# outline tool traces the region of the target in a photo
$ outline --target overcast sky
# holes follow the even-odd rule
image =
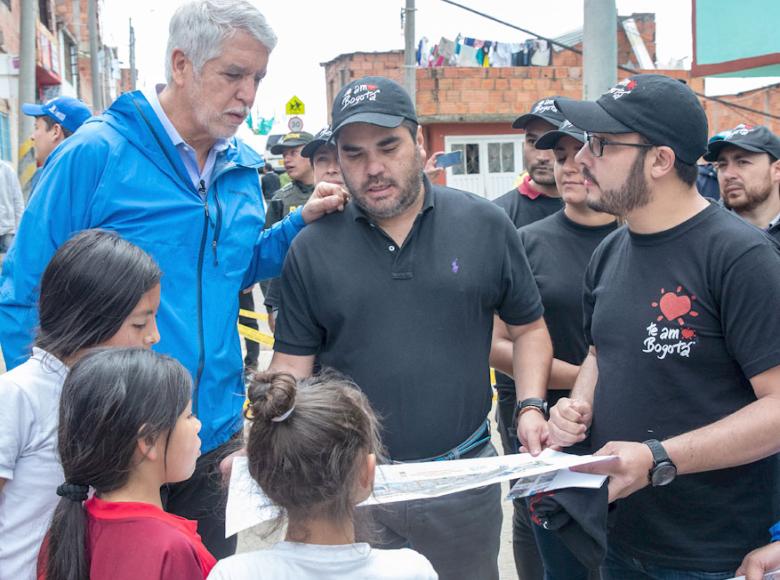
[[[305,129],[315,133],[327,121],[324,70],[319,64],[347,52],[402,49],[404,43],[400,14],[405,0],[333,0],[293,2],[282,0],[253,0],[277,33],[279,42],[271,57],[267,76],[260,87],[254,109],[255,115],[276,118],[275,133],[286,132],[285,103],[295,94],[306,104]],[[128,61],[128,20],[132,18],[136,33],[136,66],[139,72],[139,88],[164,81],[164,57],[169,19],[174,11],[185,0],[104,0],[101,20],[107,44],[118,46],[120,59]],[[460,0],[466,5],[542,35],[553,37],[581,27],[583,20],[583,0]],[[427,36],[434,43],[442,36],[453,39],[460,33],[466,36],[498,41],[519,42],[528,37],[514,30],[436,0],[416,0],[416,38]],[[656,12],[657,59],[661,63],[686,57],[690,65],[691,47],[691,15],[690,0],[616,0],[620,15],[638,12]],[[255,146],[262,147],[263,139],[249,138]],[[726,90],[739,90],[745,88],[731,83]],[[247,137],[252,134],[248,130],[241,135]]]

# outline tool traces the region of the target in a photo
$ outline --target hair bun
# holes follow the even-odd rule
[[[285,372],[267,372],[256,372],[248,390],[249,405],[245,413],[247,419],[256,422],[280,422],[288,418],[294,407],[297,389],[297,382],[294,376]]]

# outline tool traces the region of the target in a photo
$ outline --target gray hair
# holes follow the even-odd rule
[[[172,83],[173,78],[172,63],[172,54],[175,49],[181,50],[192,63],[195,71],[199,73],[206,62],[218,56],[224,42],[238,31],[245,31],[266,47],[270,54],[277,42],[277,37],[263,15],[247,0],[193,0],[178,8],[171,19],[169,26],[169,36],[166,54],[166,77],[168,84]]]

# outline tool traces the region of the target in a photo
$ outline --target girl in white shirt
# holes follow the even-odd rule
[[[155,318],[159,305],[161,272],[151,256],[111,231],[87,230],[78,234],[60,247],[42,275],[39,303],[39,327],[31,358],[21,365],[0,376],[0,523],[0,580],[29,580],[35,578],[38,552],[58,499],[56,490],[63,477],[57,451],[58,408],[62,385],[70,367],[89,350],[98,347],[132,346],[149,348],[159,340]]]
[[[288,525],[285,539],[270,549],[241,554],[219,561],[209,576],[209,580],[248,580],[253,579],[296,580],[436,580],[438,576],[426,557],[410,549],[390,550],[372,549],[368,544],[355,542],[354,507],[372,494],[377,455],[381,450],[378,432],[378,422],[366,398],[355,385],[344,379],[328,374],[298,383],[289,373],[258,373],[249,381],[247,417],[251,424],[246,451],[250,474],[272,501],[281,508]]]

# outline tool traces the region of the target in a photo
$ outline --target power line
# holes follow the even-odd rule
[[[472,8],[451,0],[440,0],[443,2],[462,9],[487,19],[532,36],[538,39],[546,41],[552,45],[579,55],[583,55],[583,51],[571,46],[566,45],[553,39],[546,37]],[[741,105],[714,96],[710,96],[694,91],[693,92],[699,97],[734,109],[748,112],[770,118],[780,120],[780,116]],[[634,74],[638,72],[635,68],[629,67],[622,65],[618,65],[618,69]]]

